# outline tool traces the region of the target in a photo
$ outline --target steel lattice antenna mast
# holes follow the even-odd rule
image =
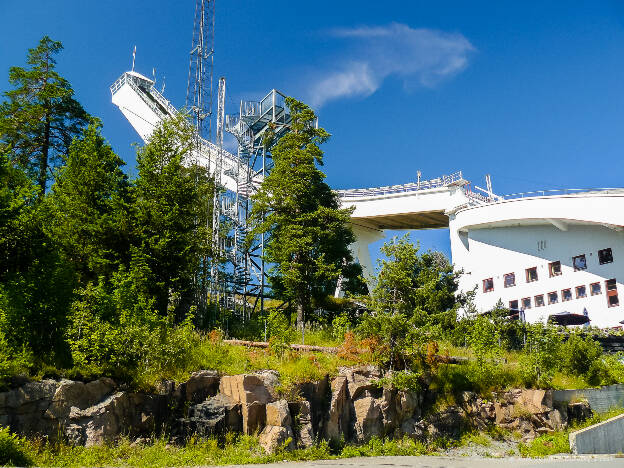
[[[198,137],[210,141],[212,137],[213,72],[214,56],[214,48],[215,0],[196,0],[193,39],[190,55],[189,69],[186,100],[186,104],[192,114]]]
[[[192,45],[190,52],[189,68],[186,101],[186,105],[191,114],[195,129],[194,147],[192,151],[195,166],[198,166],[205,153],[210,150],[208,142],[212,139],[213,72],[214,58],[214,42],[215,4],[214,0],[196,0]],[[195,280],[195,287],[198,306],[202,312],[206,310],[209,291],[208,264],[210,259],[204,255],[201,269]],[[210,175],[210,156],[206,160],[206,169]]]
[[[223,136],[225,116],[225,101],[226,81],[223,76],[219,80],[218,93],[216,144],[218,148],[215,160],[214,175],[214,188],[212,226],[212,255],[213,259],[211,265],[211,280],[210,294],[217,304],[221,303],[220,302],[223,291],[219,266],[222,255],[222,245],[221,220],[222,196],[223,190],[221,186],[221,173],[223,169]]]

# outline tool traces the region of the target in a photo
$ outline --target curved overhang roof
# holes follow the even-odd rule
[[[552,225],[561,230],[567,230],[567,226],[571,224],[585,224],[602,225],[617,231],[624,230],[624,189],[612,190],[594,191],[577,194],[523,198],[501,200],[494,203],[463,208],[452,216],[451,223],[454,229],[465,232],[470,230],[479,229],[533,225]]]

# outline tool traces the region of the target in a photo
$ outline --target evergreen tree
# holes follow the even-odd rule
[[[23,264],[24,258],[29,248],[27,233],[30,213],[36,200],[36,190],[24,173],[10,163],[9,155],[4,152],[0,151],[0,281],[4,280],[10,272],[18,271]]]
[[[452,327],[456,320],[456,311],[466,298],[457,294],[459,273],[455,272],[451,264],[441,253],[429,251],[419,255],[417,246],[412,245],[407,234],[402,238],[393,240],[384,244],[381,251],[387,258],[380,262],[380,269],[375,286],[369,300],[371,310],[405,314],[418,327],[427,325],[440,326],[447,328]]]
[[[46,230],[61,249],[65,258],[70,262],[78,273],[82,284],[96,279],[101,276],[108,278],[122,265],[128,266],[130,253],[130,239],[132,227],[130,188],[130,183],[122,168],[125,164],[121,159],[104,140],[100,133],[101,123],[94,119],[79,138],[75,139],[71,145],[65,166],[60,169],[47,201],[50,215]]]
[[[137,254],[143,257],[151,273],[151,293],[156,301],[156,308],[163,316],[173,306],[178,319],[184,318],[194,300],[194,293],[202,288],[208,266],[204,261],[209,255],[213,184],[205,169],[192,164],[192,150],[195,140],[193,130],[184,117],[163,122],[153,133],[148,143],[137,152],[138,176],[135,189],[135,205],[137,225]]]
[[[68,150],[72,140],[88,122],[88,116],[82,107],[74,98],[74,92],[67,80],[58,74],[54,56],[62,50],[62,44],[44,35],[37,47],[29,50],[27,61],[28,68],[12,67],[9,72],[9,82],[16,88],[3,94],[8,99],[0,105],[0,148],[4,147],[6,153],[10,154],[16,163],[28,172],[33,181],[38,185],[42,195],[46,189],[51,170],[61,163]]]
[[[265,259],[273,265],[270,272],[274,292],[283,299],[295,302],[297,310],[297,324],[302,326],[311,308],[312,299],[332,293],[340,276],[350,277],[356,273],[348,247],[355,239],[349,225],[350,209],[339,209],[338,197],[324,181],[325,175],[317,166],[323,165],[323,151],[318,147],[330,137],[329,133],[315,125],[316,116],[308,106],[292,98],[286,98],[292,116],[291,132],[280,138],[272,149],[274,166],[253,198],[254,203],[251,214],[253,227],[251,235],[270,234],[265,246]],[[271,146],[270,137],[264,145]]]

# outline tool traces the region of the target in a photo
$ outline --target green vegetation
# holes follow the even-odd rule
[[[390,456],[435,454],[440,450],[449,446],[444,440],[427,445],[412,440],[408,438],[397,440],[382,440],[376,437],[361,446],[347,445],[332,448],[325,440],[309,449],[298,449],[293,451],[279,450],[272,454],[265,454],[258,442],[257,438],[252,436],[228,434],[225,441],[220,442],[215,439],[191,439],[184,447],[168,445],[165,439],[158,439],[142,444],[132,444],[127,439],[113,445],[105,445],[90,447],[74,447],[62,444],[47,444],[40,441],[31,441],[16,437],[3,430],[0,434],[0,450],[8,443],[9,451],[0,451],[0,463],[6,460],[6,465],[71,467],[94,466],[118,466],[151,467],[215,465],[265,463],[284,461],[332,459],[360,456]]]
[[[595,414],[590,418],[579,424],[574,425],[563,431],[556,432],[552,434],[543,434],[527,444],[519,444],[519,451],[523,457],[538,458],[563,453],[570,453],[569,438],[570,433],[607,420],[624,413],[624,408],[615,408],[603,413]]]

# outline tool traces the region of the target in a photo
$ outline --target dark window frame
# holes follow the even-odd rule
[[[515,278],[515,274],[514,272],[510,272],[503,275],[504,277],[504,286],[505,288],[514,287],[516,286]],[[507,278],[508,276],[512,276],[513,278],[513,284],[507,285]]]
[[[559,276],[562,274],[561,263],[560,261],[549,262],[549,277],[554,277]],[[558,265],[559,269],[559,271],[558,273],[554,273],[553,270],[553,266],[556,266],[554,265]]]
[[[590,287],[590,295],[593,296],[601,295],[602,294],[602,290],[600,282],[594,282],[589,285]],[[595,292],[594,291],[593,285],[594,286],[596,285],[598,286],[598,290],[599,291]]]
[[[522,309],[523,310],[531,309],[532,307],[531,297],[526,297],[521,299]],[[525,304],[525,301],[528,301],[528,308]]]
[[[570,301],[573,299],[571,288],[566,288],[561,290],[561,302],[565,302]],[[563,294],[567,291],[569,295],[569,299],[565,299],[565,294]]]
[[[599,264],[601,265],[606,264],[613,263],[614,259],[613,258],[612,248],[606,248],[598,251]],[[603,252],[608,252],[608,257],[611,258],[603,261]]]
[[[605,288],[608,308],[619,306],[619,300],[617,287],[617,283],[616,279],[605,280]],[[614,299],[614,301],[611,300]]]
[[[587,269],[587,259],[585,254],[583,254],[572,257],[572,264],[575,272],[576,271],[582,271]],[[576,259],[581,259],[582,257],[584,262],[584,266],[583,268],[577,267],[576,263]]]
[[[519,310],[519,302],[516,298],[516,300],[510,300],[509,303],[509,309],[512,310]],[[514,303],[516,303],[516,305],[515,307],[511,304]]]
[[[535,307],[541,307],[545,306],[544,296],[543,294],[539,294],[534,296],[534,301]],[[538,298],[540,298],[539,302],[538,299]]]
[[[547,293],[548,303],[548,305],[556,304],[560,302],[559,301],[558,291],[554,291]],[[551,295],[555,294],[555,299],[553,302],[551,299]]]
[[[528,268],[525,270],[526,274],[526,282],[528,283],[535,282],[539,280],[539,276],[537,270],[537,266]],[[535,273],[535,279],[530,279],[530,271],[534,271]]]
[[[486,293],[494,291],[494,284],[493,277],[482,280],[484,281],[483,282],[483,293]],[[491,283],[491,289],[486,289],[486,282],[487,282],[490,281]]]
[[[575,287],[576,298],[579,299],[588,297],[587,296],[587,289],[585,285],[580,285]],[[579,288],[583,288],[584,289],[584,293],[581,297],[579,294]]]

